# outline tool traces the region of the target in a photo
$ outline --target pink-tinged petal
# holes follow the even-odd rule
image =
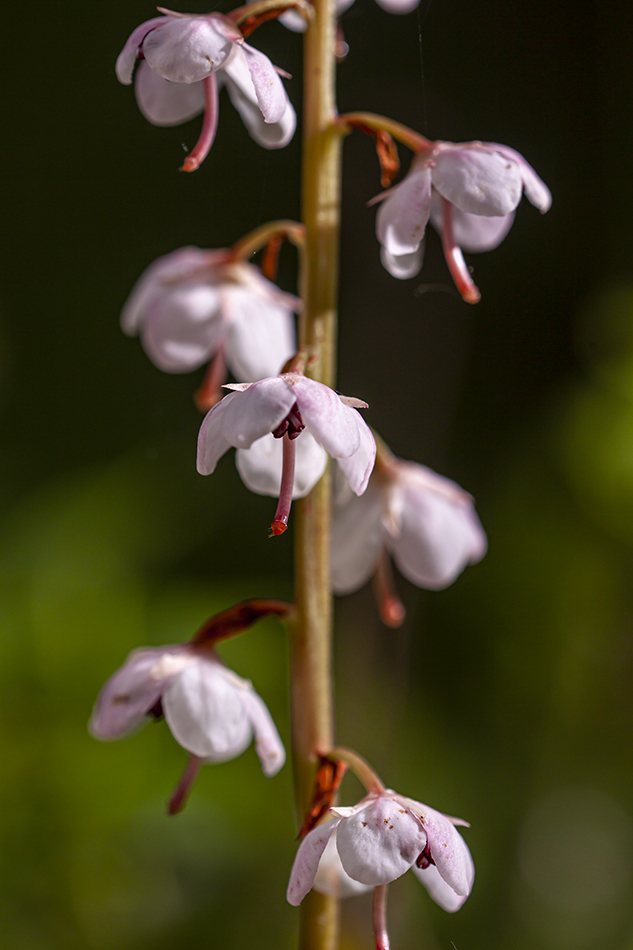
[[[412,869],[415,875],[418,879],[426,888],[430,896],[434,902],[447,912],[453,913],[459,910],[466,900],[469,895],[458,895],[441,876],[435,866],[431,865],[424,869],[419,868],[414,865]]]
[[[165,718],[174,736],[181,746],[199,757],[216,762],[225,761],[241,754],[249,746],[252,736],[251,725],[242,697],[242,688],[231,682],[231,677],[219,663],[201,658],[196,658],[182,672],[163,694],[162,702]]]
[[[231,446],[222,434],[222,424],[224,415],[231,402],[239,397],[240,393],[229,393],[207,413],[203,421],[199,432],[197,448],[197,469],[200,474],[205,475],[212,474],[219,460]]]
[[[422,806],[424,810],[423,819],[428,841],[428,848],[440,876],[457,895],[465,898],[470,894],[474,879],[474,864],[467,844],[448,817],[427,806]]]
[[[388,12],[396,14],[405,14],[409,13],[418,7],[420,0],[377,0],[379,5]]]
[[[143,45],[143,54],[148,65],[160,76],[173,82],[182,83],[190,83],[199,82],[221,67],[231,53],[233,42],[217,18],[209,17],[167,17],[146,36]]]
[[[361,894],[371,890],[370,886],[362,884],[349,876],[342,865],[336,845],[336,829],[328,841],[319,863],[313,886],[314,890],[320,893],[342,899]]]
[[[221,344],[226,334],[226,327],[220,307],[220,291],[217,287],[201,284],[190,284],[166,289],[164,293],[159,297],[145,319],[140,332],[141,339],[148,356],[157,367],[165,372],[179,373],[193,371],[210,360]]]
[[[338,458],[348,457],[358,450],[360,444],[359,423],[362,419],[356,411],[343,404],[334,390],[323,384],[297,374],[286,374],[285,378],[293,392],[305,426],[325,449],[331,457]]]
[[[417,276],[422,266],[424,251],[424,242],[422,242],[418,250],[410,254],[396,256],[391,254],[383,247],[381,247],[380,256],[381,262],[384,268],[394,277],[401,280],[408,279]]]
[[[302,841],[297,852],[291,872],[287,893],[287,901],[294,906],[298,906],[306,895],[313,887],[319,863],[329,839],[333,832],[340,823],[340,819],[331,819],[313,829]]]
[[[414,166],[411,171],[380,206],[376,219],[376,236],[390,257],[398,258],[414,254],[418,249],[423,238],[431,207],[432,180],[430,167]]]
[[[453,213],[453,234],[455,242],[459,247],[468,252],[482,252],[494,249],[502,242],[510,229],[514,220],[515,211],[502,217],[470,214],[455,207]],[[442,234],[442,215],[441,198],[436,195],[432,203],[431,216],[431,222],[438,232]]]
[[[121,325],[124,332],[130,336],[138,333],[157,296],[162,295],[168,287],[179,280],[183,280],[205,262],[210,252],[191,246],[181,248],[154,261],[139,278],[125,304],[121,316]]]
[[[239,449],[236,453],[236,465],[241,478],[249,489],[258,494],[274,497],[280,496],[283,453],[283,441],[269,434],[254,442],[249,449]],[[312,489],[322,476],[327,464],[327,453],[308,432],[304,431],[295,441],[295,465],[293,499],[305,497]]]
[[[417,819],[397,801],[385,796],[380,796],[368,804],[365,808],[341,822],[337,832],[337,846],[344,869],[355,880],[371,886],[377,886],[391,882],[406,872],[413,864],[426,845],[426,835]]]
[[[431,491],[422,491],[402,485],[402,506],[400,530],[395,537],[385,536],[385,543],[402,574],[415,585],[429,589],[442,589],[450,585],[466,566],[481,559],[486,549],[485,534],[471,504],[455,503]]]
[[[145,62],[141,62],[135,74],[135,95],[140,111],[149,122],[156,126],[168,127],[178,125],[192,119],[203,111],[205,103],[203,85],[198,83],[188,84],[168,82],[153,71]]]
[[[228,286],[222,291],[227,322],[226,355],[227,363],[234,377],[248,381],[255,381],[278,374],[288,360],[296,351],[295,322],[291,311],[247,288],[236,286]]]
[[[350,456],[346,458],[338,457],[338,463],[345,475],[351,487],[356,495],[362,495],[366,490],[375,463],[376,453],[376,446],[374,437],[371,430],[357,410],[346,407],[349,413],[354,413],[357,422],[360,439],[359,448]]]
[[[259,51],[244,42],[240,47],[248,67],[257,98],[258,105],[266,123],[278,123],[284,115],[288,101],[286,91],[280,78],[269,58]]]
[[[139,49],[148,33],[158,26],[163,24],[167,19],[163,16],[159,16],[146,21],[135,29],[129,37],[117,59],[115,69],[118,80],[123,84],[131,84],[135,67],[138,57]]]
[[[285,750],[277,729],[268,709],[259,695],[252,688],[245,688],[241,694],[241,699],[247,713],[255,739],[255,750],[261,762],[264,774],[268,777],[275,776],[284,765],[286,758]]]
[[[222,422],[222,432],[225,439],[236,448],[250,448],[253,442],[274,430],[284,419],[292,407],[296,398],[291,389],[281,377],[272,377],[254,383],[245,391],[238,394],[228,407]]]
[[[239,113],[251,137],[262,146],[269,149],[285,147],[292,138],[296,129],[296,112],[287,97],[284,111],[279,121],[272,123],[266,122],[259,105],[256,91],[242,49],[236,46],[232,55],[217,78],[225,84],[232,103]]]
[[[526,195],[531,203],[543,213],[547,212],[551,206],[552,200],[551,192],[522,155],[510,147],[493,143],[484,143],[510,160],[516,162],[520,170]]]
[[[124,664],[104,685],[96,702],[89,725],[89,730],[94,737],[104,740],[117,739],[130,733],[143,723],[145,717],[160,698],[164,691],[190,660],[190,656],[182,646],[168,646],[156,648],[144,648],[133,651]]]
[[[293,32],[304,33],[307,29],[307,22],[305,18],[295,10],[289,9],[283,13],[278,17],[278,21]]]
[[[384,503],[381,489],[371,482],[366,492],[360,498],[352,495],[345,505],[334,505],[332,517],[332,588],[336,594],[347,594],[360,588],[370,579],[376,569],[383,545],[383,535],[382,518]]]
[[[505,216],[514,210],[520,202],[523,186],[521,172],[517,163],[505,157],[495,150],[476,144],[472,146],[456,145],[447,145],[440,148],[434,158],[435,166],[432,172],[433,185],[441,195],[462,211],[488,216]]]

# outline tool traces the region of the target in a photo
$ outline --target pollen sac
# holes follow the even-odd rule
[[[305,428],[297,403],[295,402],[287,416],[272,432],[273,437],[278,439],[283,437],[286,433],[291,441],[297,438]]]
[[[433,858],[427,841],[425,847],[416,860],[415,865],[421,869],[425,869],[432,865],[436,864]]]

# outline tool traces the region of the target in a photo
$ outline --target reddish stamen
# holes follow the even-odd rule
[[[202,79],[205,99],[205,108],[202,129],[198,140],[192,151],[183,162],[182,170],[188,172],[195,171],[206,157],[213,143],[216,134],[218,121],[218,89],[216,75],[213,73],[203,80]]]
[[[388,885],[384,884],[374,888],[373,899],[373,922],[376,950],[390,950],[389,936],[387,930],[386,910],[387,902],[387,893]]]
[[[382,621],[387,626],[393,629],[400,627],[406,616],[406,610],[396,591],[392,568],[388,552],[383,547],[373,579],[373,585],[374,593]]]
[[[221,387],[227,377],[227,372],[223,344],[209,362],[202,384],[194,395],[195,404],[200,411],[206,412],[222,399]]]
[[[204,759],[191,754],[177,786],[168,803],[167,812],[170,815],[178,814],[185,806],[192,786],[197,776]]]
[[[462,252],[455,242],[453,228],[453,219],[454,205],[442,196],[442,241],[444,253],[448,266],[456,286],[462,297],[467,302],[473,304],[479,302],[481,295],[473,281],[469,270],[464,260]]]
[[[292,499],[295,468],[295,447],[294,442],[287,433],[283,438],[283,461],[280,494],[277,509],[271,527],[271,536],[277,536],[285,532],[287,528]]]

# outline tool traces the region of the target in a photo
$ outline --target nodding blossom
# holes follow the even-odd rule
[[[279,496],[279,503],[271,529],[274,535],[286,530],[292,498],[306,496],[323,474],[329,455],[337,460],[353,492],[359,496],[365,491],[375,459],[375,441],[369,428],[356,409],[367,407],[362,401],[339,395],[322,383],[310,379],[298,372],[288,372],[255,383],[231,384],[225,387],[233,390],[211,409],[202,423],[198,441],[198,472],[211,475],[220,459],[231,446],[237,448],[236,466],[247,487],[259,494]]]
[[[332,587],[337,594],[346,594],[358,589],[373,576],[383,620],[391,626],[397,626],[404,618],[403,609],[392,588],[388,560],[391,555],[401,572],[409,581],[419,587],[438,590],[449,586],[466,566],[478,562],[487,550],[486,536],[475,512],[472,497],[454,482],[421,465],[395,458],[379,440],[378,460],[363,498],[355,498],[342,483],[336,491],[332,522]]]
[[[255,737],[255,747],[265,775],[274,776],[285,763],[285,750],[267,707],[248,681],[243,679],[225,666],[217,655],[201,650],[191,643],[172,646],[137,649],[130,654],[125,663],[105,684],[96,702],[89,726],[92,736],[102,740],[113,740],[129,735],[151,718],[164,717],[177,742],[190,753],[190,759],[170,804],[170,813],[180,810],[202,763],[220,763],[239,756]]]
[[[379,6],[387,12],[395,14],[406,14],[412,11],[418,7],[420,0],[376,0]],[[288,10],[279,17],[279,20],[287,27],[295,32],[303,32],[307,29],[306,19],[294,10]],[[354,0],[337,0],[336,5],[337,14],[340,16],[353,5]]]
[[[239,379],[253,381],[278,373],[296,350],[293,312],[300,309],[300,301],[296,297],[282,292],[252,264],[233,260],[228,250],[205,251],[195,247],[185,247],[159,258],[141,276],[124,307],[121,318],[122,327],[128,335],[139,335],[147,355],[159,369],[171,373],[189,372],[211,361],[209,395],[217,402],[215,394],[225,379],[224,365]]]
[[[483,251],[495,248],[504,239],[512,224],[515,210],[524,192],[532,204],[545,214],[551,204],[551,193],[532,168],[518,152],[504,145],[476,142],[458,144],[440,141],[431,143],[416,156],[407,175],[400,183],[377,199],[382,201],[376,220],[376,234],[382,246],[381,257],[384,266],[394,277],[405,279],[416,275],[422,266],[425,228],[429,220],[441,233],[445,256],[456,285],[465,300],[475,304],[481,297],[464,262],[462,251]]]
[[[459,819],[449,817],[427,806],[388,789],[370,793],[354,806],[329,808],[332,818],[310,831],[300,844],[290,876],[286,899],[293,905],[298,905],[314,885],[324,893],[331,893],[330,888],[341,887],[341,896],[349,896],[367,887],[379,888],[397,879],[410,869],[425,886],[433,900],[446,911],[453,912],[460,908],[471,892],[474,879],[474,865],[467,845],[455,826],[468,824]],[[324,858],[329,841],[335,835],[336,850],[346,879],[332,871],[337,864],[327,857],[330,878],[319,874],[320,863]],[[356,890],[346,881],[347,877],[361,886]]]
[[[217,131],[219,83],[226,85],[230,99],[240,114],[251,136],[265,148],[282,148],[292,139],[296,126],[296,116],[276,69],[265,55],[244,42],[241,32],[229,18],[220,14],[190,15],[165,11],[164,15],[148,20],[133,31],[117,60],[116,71],[120,83],[130,84],[134,78],[136,99],[142,114],[153,124],[159,126],[176,126],[204,112],[203,128],[198,142],[183,164],[184,171],[195,171],[208,153]]]

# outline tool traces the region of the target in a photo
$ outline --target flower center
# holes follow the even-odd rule
[[[297,403],[295,402],[287,416],[272,432],[273,437],[278,439],[282,438],[286,433],[291,441],[297,438],[305,428]]]

